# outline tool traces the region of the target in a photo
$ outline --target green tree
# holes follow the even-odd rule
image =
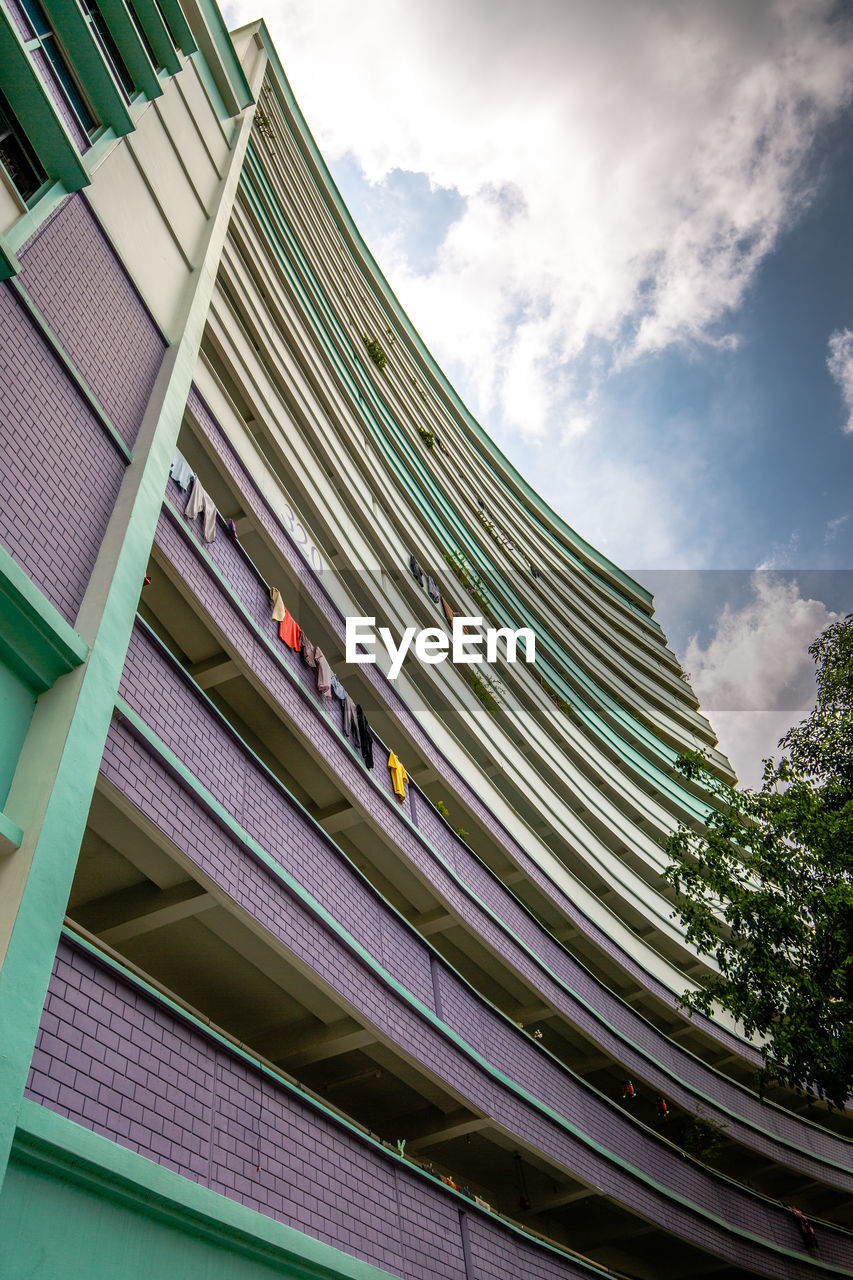
[[[765,760],[762,786],[757,790],[732,788],[712,776],[700,755],[680,756],[677,767],[684,776],[708,788],[714,804],[701,830],[681,824],[664,846],[672,861],[663,876],[676,888],[676,909],[689,939],[701,953],[715,958],[718,969],[699,991],[684,993],[682,1006],[708,1013],[718,1004],[740,1020],[747,1034],[763,1038],[759,1089],[774,1081],[840,1108],[853,1093],[853,614],[826,629],[808,649],[816,664],[817,700],[812,714],[781,738],[779,761]]]

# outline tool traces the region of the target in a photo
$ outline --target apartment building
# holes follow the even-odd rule
[[[727,1022],[683,1016],[676,998],[706,972],[671,916],[661,840],[681,819],[701,822],[709,799],[673,771],[680,750],[702,748],[722,778],[732,773],[656,620],[649,593],[564,524],[495,448],[431,357],[359,235],[304,121],[263,21],[230,33],[212,0],[0,0],[0,960],[0,1277],[329,1277],[465,1280],[849,1275],[853,1266],[849,1116],[818,1114],[781,1090],[762,1103],[751,1088],[758,1054]],[[462,618],[472,650],[483,628],[531,629],[536,662],[425,663],[411,650],[392,681],[388,661],[347,661],[346,620],[447,635]]]

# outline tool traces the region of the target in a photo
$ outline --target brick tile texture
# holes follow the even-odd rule
[[[472,1206],[467,1216],[471,1238],[509,1242],[509,1267],[465,1276],[458,1197],[388,1155],[243,1058],[65,937],[58,948],[26,1094],[50,1109],[248,1207],[370,1263],[412,1280],[516,1280],[517,1248],[508,1229]],[[531,1241],[526,1248],[547,1274],[578,1280],[587,1273],[567,1259],[565,1269],[550,1271],[554,1258]]]
[[[165,342],[82,195],[69,196],[42,225],[22,249],[20,280],[127,445],[132,447],[165,352]]]
[[[97,420],[15,296],[8,282],[0,285],[0,329],[6,339],[6,352],[0,373],[0,454],[4,464],[0,472],[0,541],[68,622],[75,620],[124,475],[124,464]]]
[[[514,1025],[501,1018],[444,965],[416,935],[410,935],[395,976],[406,989],[439,990],[442,1020],[462,1038],[487,1053],[489,1060],[602,1148],[587,1145],[482,1069],[463,1049],[417,1012],[280,883],[278,879],[206,813],[124,725],[112,725],[102,767],[104,774],[245,911],[247,911],[393,1044],[443,1082],[450,1094],[617,1201],[742,1264],[759,1263],[762,1274],[777,1275],[771,1243],[791,1235],[789,1215],[778,1205],[758,1199],[693,1164],[569,1074]],[[381,917],[389,911],[343,855],[255,765],[224,724],[207,710],[181,673],[148,634],[138,629],[132,639],[123,680],[123,695],[235,817],[373,955],[381,959]],[[769,1243],[735,1241],[709,1218],[679,1203],[678,1195]],[[822,1257],[843,1260],[850,1246],[845,1233],[822,1232]],[[623,1157],[670,1194],[636,1178],[606,1155],[607,1150]]]

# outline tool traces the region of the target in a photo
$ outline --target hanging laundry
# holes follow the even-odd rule
[[[441,604],[446,618],[451,627],[453,623],[455,614],[453,610],[444,597],[441,597]]]
[[[188,462],[176,447],[170,467],[170,476],[178,485],[182,491],[186,491],[194,478],[194,474],[190,468]]]
[[[623,1100],[632,1101],[636,1098],[636,1091],[632,1081],[628,1080],[624,1083],[622,1095]]]
[[[530,572],[534,579],[539,579],[540,575],[539,571],[531,564],[529,566]]]
[[[283,643],[293,650],[299,651],[301,646],[301,629],[291,614],[285,608],[283,617],[279,624],[279,637]]]
[[[285,606],[282,598],[277,588],[271,586],[269,593],[272,606],[272,620],[275,622],[283,622],[286,612]]]
[[[347,693],[335,674],[333,672],[330,689],[331,695],[343,703],[347,698]]]
[[[329,701],[331,698],[331,692],[332,672],[328,662],[320,649],[316,648],[314,653],[317,673],[317,688],[321,695]]]
[[[402,763],[392,750],[389,755],[388,762],[388,767],[390,771],[393,789],[398,798],[404,801],[406,797],[405,785],[410,781]]]
[[[228,519],[227,526],[228,531],[232,538],[236,541],[238,540],[238,535],[236,525],[233,519]]]
[[[668,1105],[664,1097],[659,1094],[656,1101],[656,1108],[659,1119],[665,1123],[669,1123],[669,1110]]]
[[[203,538],[208,543],[212,543],[215,539],[217,510],[212,498],[207,494],[196,475],[193,482],[193,486],[184,513],[186,519],[193,520],[203,513]]]
[[[439,603],[441,599],[439,589],[436,583],[432,577],[428,575],[427,578],[427,591],[429,596],[435,603]]]
[[[350,696],[345,695],[345,700],[343,706],[343,732],[352,742],[356,750],[360,750],[361,748],[356,705]]]
[[[317,664],[316,659],[316,648],[308,638],[303,630],[301,634],[300,645],[300,654],[303,661],[309,668],[316,669]]]
[[[356,708],[356,717],[358,726],[361,752],[365,764],[368,769],[373,769],[373,736],[368,720],[360,704]]]
[[[799,1210],[789,1204],[788,1208],[794,1217],[801,1234],[804,1243],[809,1250],[818,1248],[818,1239],[813,1226],[806,1216]]]
[[[418,583],[419,585],[423,586],[423,570],[413,554],[409,557],[409,565],[411,573]]]

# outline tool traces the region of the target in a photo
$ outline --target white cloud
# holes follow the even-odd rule
[[[732,438],[706,448],[729,428],[696,413],[682,459],[655,454],[657,423],[642,421],[616,438],[610,407],[627,381],[610,377],[642,362],[652,377],[654,355],[673,346],[722,354],[738,346],[737,312],[766,257],[813,197],[809,155],[820,130],[848,107],[853,93],[853,14],[833,0],[717,0],[689,5],[674,0],[386,0],[233,0],[224,6],[229,25],[265,16],[300,105],[324,155],[388,193],[400,173],[425,175],[431,189],[458,192],[458,215],[442,234],[428,215],[418,224],[415,202],[399,211],[410,221],[390,232],[387,199],[359,214],[369,246],[419,332],[476,416],[578,531],[615,558],[634,565],[705,563],[746,533],[748,510],[723,515],[711,463]],[[430,252],[413,252],[421,234]]]
[[[751,578],[752,598],[739,609],[724,608],[711,639],[703,647],[694,635],[686,646],[684,666],[691,674],[691,683],[720,740],[720,748],[729,756],[742,782],[754,786],[761,780],[761,759],[776,752],[776,744],[786,729],[807,715],[815,699],[814,663],[806,650],[818,634],[839,617],[820,601],[802,598],[796,580],[782,580],[771,573],[755,572]]]
[[[399,241],[373,247],[416,324],[443,364],[454,362],[480,415],[495,412],[514,432],[541,439],[551,423],[589,412],[571,378],[559,372],[597,340],[608,344],[606,368],[677,343],[710,341],[730,347],[736,335],[717,331],[741,301],[760,263],[808,198],[801,167],[816,131],[849,101],[853,79],[851,30],[835,20],[835,0],[725,0],[689,6],[664,0],[465,0],[409,0],[405,6],[381,0],[266,0],[266,16],[299,100],[324,153],[333,160],[352,153],[371,182],[381,182],[395,168],[425,173],[437,186],[455,188],[466,198],[463,215],[450,227],[430,276],[419,275],[405,260]],[[229,19],[254,17],[256,1],[240,0],[228,8]]]
[[[827,366],[834,380],[838,383],[848,418],[844,428],[845,432],[853,432],[853,331],[846,329],[834,332],[830,337],[828,345],[829,351]]]
[[[827,522],[824,537],[824,544],[828,545],[835,541],[839,536],[842,530],[849,520],[851,513],[848,512]]]
[[[789,728],[807,715],[810,708],[806,707],[798,714],[780,711],[716,711],[710,717],[713,728],[719,739],[719,748],[728,758],[736,774],[740,786],[756,789],[761,786],[764,759],[770,757],[778,759],[777,743]]]
[[[769,571],[790,568],[797,557],[800,547],[800,536],[799,531],[795,530],[789,536],[787,540],[774,542],[770,553],[755,567],[759,571]]]

